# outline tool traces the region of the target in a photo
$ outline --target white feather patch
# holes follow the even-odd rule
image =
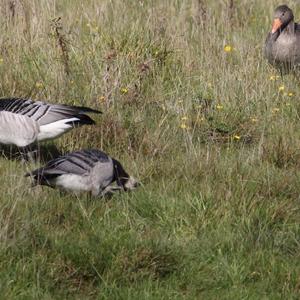
[[[55,185],[64,189],[69,190],[76,192],[83,191],[89,191],[92,189],[90,181],[88,176],[84,176],[73,174],[64,174],[57,177],[52,181]]]
[[[0,143],[5,144],[13,144],[19,147],[24,147],[31,144],[36,141],[37,137],[39,133],[39,127],[36,121],[33,120],[27,116],[13,113],[6,111],[0,111]]]
[[[67,119],[60,120],[49,124],[48,124],[40,126],[40,132],[38,135],[37,140],[40,141],[48,139],[53,139],[60,136],[61,135],[70,130],[73,128],[71,124],[66,124],[66,123],[74,121],[78,121],[79,119],[75,117]]]

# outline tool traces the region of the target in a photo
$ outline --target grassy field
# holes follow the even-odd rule
[[[21,96],[55,102],[89,106],[103,111],[102,116],[96,116],[97,125],[74,130],[46,146],[51,149],[54,143],[62,153],[83,148],[100,148],[121,161],[128,172],[141,181],[143,186],[131,193],[116,194],[110,200],[90,199],[86,195],[76,196],[45,188],[30,188],[30,179],[22,177],[25,172],[41,164],[29,165],[1,156],[0,161],[0,291],[2,299],[300,299],[300,171],[300,122],[299,81],[292,75],[282,76],[268,65],[262,54],[264,39],[271,26],[273,9],[280,3],[269,0],[262,1],[140,0],[84,0],[10,0],[0,4],[0,96]],[[292,1],[288,1],[296,17],[300,17],[300,8]]]

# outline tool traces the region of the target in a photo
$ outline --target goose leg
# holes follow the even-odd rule
[[[19,150],[21,157],[22,162],[28,162],[33,163],[37,161],[38,159],[38,149],[34,148],[30,145],[29,146],[21,147],[20,146]]]

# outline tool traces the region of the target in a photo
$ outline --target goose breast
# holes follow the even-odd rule
[[[0,111],[0,143],[5,144],[13,144],[19,147],[24,147],[34,142],[39,134],[40,130],[39,129],[39,125],[33,120],[27,116],[15,114],[7,111]]]

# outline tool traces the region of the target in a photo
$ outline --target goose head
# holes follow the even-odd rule
[[[120,162],[114,159],[112,159],[114,168],[114,180],[116,180],[118,186],[122,187],[125,190],[123,191],[128,191],[133,190],[139,186],[140,184],[136,179],[128,174],[124,169]]]
[[[273,34],[281,32],[290,22],[294,20],[294,16],[292,10],[286,5],[280,5],[275,9],[274,16],[271,33]]]

